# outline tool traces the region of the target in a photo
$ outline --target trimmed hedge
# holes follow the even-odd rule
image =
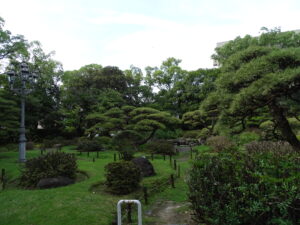
[[[128,194],[137,189],[142,178],[140,169],[132,162],[130,161],[121,161],[117,162],[113,162],[106,165],[105,168],[106,186],[107,184],[108,189],[111,193],[120,195],[123,194]]]

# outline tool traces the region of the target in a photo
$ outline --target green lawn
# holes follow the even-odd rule
[[[91,186],[98,183],[104,182],[104,166],[108,163],[113,161],[113,151],[100,152],[100,158],[93,162],[92,158],[97,156],[92,152],[88,158],[86,153],[78,157],[78,163],[79,169],[88,172],[89,178],[70,186],[52,189],[42,190],[22,190],[9,184],[7,189],[0,192],[0,218],[1,224],[10,225],[95,225],[109,225],[115,216],[117,202],[121,199],[131,199],[142,196],[142,192],[138,191],[128,196],[116,196],[106,193],[101,187],[90,190]],[[189,165],[188,159],[189,153],[182,153],[176,158],[181,168],[181,177],[176,179],[175,184],[176,188],[172,189],[168,183],[168,179],[171,173],[177,173],[172,168],[170,164],[169,157],[164,161],[162,156],[156,156],[152,162],[158,175],[143,179],[142,185],[147,186],[150,192],[149,205],[145,205],[142,199],[143,209],[147,209],[158,200],[169,200],[181,202],[186,201],[186,197],[187,187],[184,181],[184,174]],[[5,168],[11,181],[17,178],[20,170],[19,165],[16,161],[18,154],[17,152],[0,153],[0,169]],[[37,156],[41,153],[36,150],[26,152],[28,158]],[[69,152],[75,152],[69,147],[65,147],[62,151]],[[137,155],[143,155],[142,152]]]

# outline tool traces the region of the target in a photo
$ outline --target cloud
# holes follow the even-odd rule
[[[104,13],[104,15],[88,19],[89,22],[93,24],[102,25],[116,24],[131,25],[140,25],[145,27],[166,28],[166,27],[170,28],[180,26],[184,26],[184,24],[177,23],[169,20],[163,19],[156,17],[147,16],[142,14],[129,13],[125,13],[113,11],[108,12],[110,13]]]

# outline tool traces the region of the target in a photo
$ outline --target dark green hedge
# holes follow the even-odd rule
[[[284,225],[293,224],[300,224],[300,153],[279,151],[272,152],[267,150],[259,152],[239,152],[231,153],[227,152],[217,153],[207,153],[200,156],[193,164],[188,182],[189,188],[189,199],[195,214],[195,218],[198,223],[221,225],[237,225],[235,224],[252,225],[280,224]]]
[[[133,162],[129,161],[118,161],[120,162],[115,162],[107,164],[105,167],[106,175],[105,173],[106,179],[106,184],[108,188],[109,191],[114,194],[126,194],[130,193],[135,190],[139,187],[139,183],[141,180],[141,172],[140,170]]]

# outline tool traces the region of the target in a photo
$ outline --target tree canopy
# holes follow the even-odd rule
[[[216,91],[210,94],[206,100],[201,104],[201,109],[208,111],[213,108],[219,112],[219,118],[218,122],[220,126],[227,125],[230,127],[246,127],[246,120],[256,115],[259,111],[263,110],[267,112],[274,122],[280,131],[284,139],[288,141],[294,148],[300,149],[300,144],[292,130],[288,122],[287,117],[291,114],[293,106],[298,102],[300,79],[300,35],[293,32],[282,33],[276,30],[264,34],[259,37],[252,37],[238,38],[230,42],[223,47],[217,49],[217,54],[213,56],[222,63],[220,75],[216,81]]]

